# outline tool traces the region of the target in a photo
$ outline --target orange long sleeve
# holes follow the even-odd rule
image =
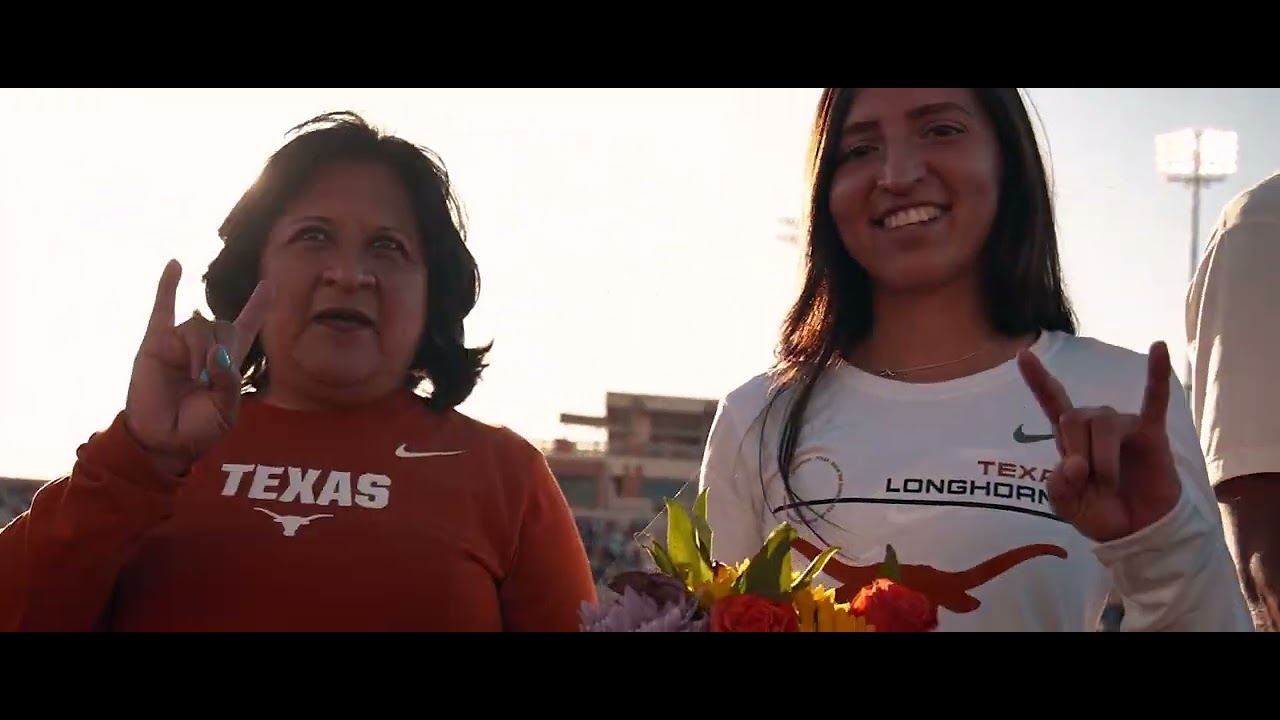
[[[86,631],[101,627],[119,573],[133,555],[144,536],[171,516],[180,481],[160,474],[125,429],[121,413],[107,430],[94,435],[80,449],[71,474],[40,489],[29,510],[0,531],[0,631]]]
[[[541,453],[530,460],[529,478],[525,483],[527,496],[522,509],[515,553],[509,573],[501,585],[501,599],[505,628],[514,632],[577,632],[580,624],[578,612],[583,602],[596,603],[597,596],[588,558],[569,505]]]

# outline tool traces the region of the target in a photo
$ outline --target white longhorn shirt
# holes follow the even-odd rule
[[[1060,459],[1052,429],[1013,361],[974,376],[937,384],[908,384],[874,376],[844,364],[828,369],[812,396],[793,459],[789,494],[778,471],[777,448],[793,391],[775,395],[768,373],[753,378],[722,399],[703,460],[699,486],[708,491],[708,512],[717,560],[733,564],[755,554],[773,529],[785,520],[797,528],[809,554],[833,545],[841,548],[820,580],[829,587],[845,586],[843,601],[872,579],[889,543],[895,547],[906,584],[929,595],[940,607],[940,631],[1093,631],[1113,586],[1125,601],[1124,631],[1251,631],[1253,627],[1241,594],[1184,392],[1173,377],[1168,430],[1184,492],[1177,507],[1167,517],[1134,536],[1099,545],[1056,516],[1048,500],[1046,480]],[[1146,382],[1147,356],[1094,340],[1045,332],[1032,350],[1064,385],[1076,406],[1111,406],[1121,412],[1138,412]],[[792,560],[800,571],[811,559],[796,550]]]

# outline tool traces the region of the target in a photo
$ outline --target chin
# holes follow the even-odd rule
[[[895,293],[926,293],[952,286],[969,275],[964,268],[956,267],[932,258],[905,258],[872,274],[876,286],[885,291]]]
[[[331,356],[302,360],[298,363],[306,374],[319,384],[334,387],[351,387],[367,383],[378,374],[380,364],[372,359],[347,359]]]

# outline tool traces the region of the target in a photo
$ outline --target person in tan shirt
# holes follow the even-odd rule
[[[1188,349],[1192,362],[1191,395],[1193,415],[1199,432],[1209,474],[1222,508],[1224,525],[1244,590],[1259,630],[1280,631],[1280,385],[1275,373],[1280,366],[1280,176],[1279,172],[1237,196],[1226,205],[1187,295],[1186,314]]]

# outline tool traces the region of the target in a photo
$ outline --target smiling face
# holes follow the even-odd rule
[[[326,166],[286,208],[272,228],[262,255],[261,275],[275,286],[276,299],[261,336],[270,367],[272,393],[326,399],[334,396],[368,401],[402,385],[425,324],[427,279],[422,244],[410,199],[396,174],[383,164],[341,163]]]
[[[837,164],[830,187],[831,214],[847,252],[867,271],[876,290],[884,292],[921,292],[967,280],[977,282],[979,259],[995,219],[1000,195],[1001,154],[994,129],[969,88],[867,88],[859,90],[839,135]]]

